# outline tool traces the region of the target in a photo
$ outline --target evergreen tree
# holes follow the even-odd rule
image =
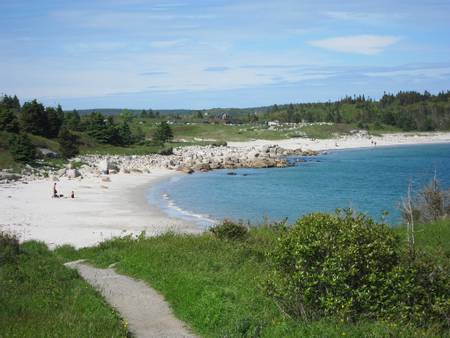
[[[64,114],[64,126],[70,130],[76,131],[80,131],[82,129],[81,126],[81,119],[79,113],[75,110],[71,111],[73,112],[68,112]]]
[[[38,135],[47,136],[48,125],[47,114],[46,114],[44,106],[35,100],[25,103],[19,115],[20,126],[23,131]]]
[[[126,146],[132,144],[133,140],[131,131],[129,126],[128,123],[124,122],[119,126],[118,127],[118,135],[120,139],[120,144],[124,146]]]
[[[173,137],[173,133],[171,128],[167,122],[166,121],[162,121],[157,127],[153,137],[154,142],[162,144],[172,139]]]
[[[9,150],[14,160],[26,163],[34,160],[36,155],[36,149],[32,144],[27,134],[25,133],[18,134],[11,134],[9,141]]]
[[[288,107],[286,112],[287,116],[287,122],[291,122],[293,121],[294,113],[295,112],[293,104],[291,102]]]
[[[59,130],[58,137],[58,141],[60,145],[60,149],[61,155],[65,158],[70,158],[76,156],[79,152],[78,141],[78,137],[70,132],[67,128],[63,127]]]
[[[104,116],[100,113],[94,112],[87,117],[86,122],[86,130],[89,135],[99,142],[103,143],[107,143],[111,140],[112,132],[111,128],[109,128],[109,120],[106,120]]]
[[[19,132],[19,123],[16,114],[10,109],[2,108],[0,105],[0,130],[15,133]]]
[[[58,136],[59,131],[63,122],[63,116],[61,116],[62,109],[60,112],[51,107],[47,107],[46,109],[47,121],[47,129],[46,136],[50,138],[54,138]],[[59,108],[61,108],[60,105]]]
[[[5,95],[5,96],[2,97],[0,104],[6,108],[7,109],[12,109],[17,111],[21,109],[19,100],[16,95],[13,97]]]

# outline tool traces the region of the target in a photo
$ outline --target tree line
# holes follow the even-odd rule
[[[426,91],[422,94],[414,91],[401,91],[396,94],[385,93],[378,102],[364,96],[348,96],[334,102],[290,104],[281,106],[275,105],[256,119],[261,120],[278,120],[284,122],[322,122],[345,123],[356,123],[363,128],[367,128],[369,124],[393,126],[406,131],[425,131],[450,130],[450,91],[440,93],[433,95]]]
[[[118,119],[95,112],[82,116],[75,110],[68,112],[64,112],[61,106],[53,107],[47,107],[35,100],[21,104],[17,96],[6,96],[0,97],[0,130],[9,133],[8,149],[16,160],[24,162],[29,162],[36,158],[37,154],[29,136],[30,134],[58,140],[61,155],[65,158],[73,157],[79,153],[80,136],[87,134],[98,143],[119,146],[127,146],[143,142],[145,138],[142,129],[131,121],[137,116],[131,113],[123,112]],[[173,134],[170,127],[166,122],[161,122],[155,133],[155,142],[164,143],[172,138]],[[142,117],[156,117],[160,115],[149,110],[141,113]]]

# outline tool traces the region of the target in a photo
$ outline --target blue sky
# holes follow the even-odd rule
[[[61,0],[0,0],[0,93],[16,94],[23,100],[36,98],[48,105],[60,103],[65,109],[110,107],[145,108],[182,108],[243,107],[285,103],[332,100],[346,95],[361,94],[377,98],[385,91],[414,90],[435,92],[450,89],[450,0],[332,1],[328,0],[284,1],[223,1],[79,0],[75,1]]]

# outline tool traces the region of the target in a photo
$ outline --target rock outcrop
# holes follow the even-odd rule
[[[305,152],[300,149],[292,150],[284,149],[276,145],[266,145],[259,147],[242,148],[225,146],[200,146],[182,147],[173,149],[173,154],[169,155],[152,154],[144,155],[120,156],[111,156],[95,155],[83,156],[80,160],[92,167],[96,167],[100,174],[119,172],[125,173],[136,172],[147,172],[152,168],[166,168],[179,171],[186,173],[191,173],[198,170],[202,172],[217,169],[258,168],[285,167],[290,165],[286,158],[288,156],[316,155],[318,153],[312,152]]]

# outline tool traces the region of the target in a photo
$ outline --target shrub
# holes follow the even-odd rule
[[[36,151],[29,138],[26,133],[22,133],[18,134],[12,134],[9,139],[9,150],[14,160],[22,162],[30,162],[34,160],[36,155]]]
[[[17,238],[13,235],[9,234],[5,232],[0,232],[0,265],[5,264],[3,263],[14,261],[20,250],[19,247],[19,242]]]
[[[216,141],[211,144],[214,147],[225,147],[227,146],[227,142],[225,141]]]
[[[210,228],[210,230],[214,236],[220,239],[233,240],[241,240],[246,238],[248,234],[248,228],[242,224],[235,223],[229,220],[225,220],[220,224]]]
[[[413,197],[408,196],[400,207],[401,214],[406,223],[411,221],[411,213],[414,220],[423,223],[427,223],[436,221],[440,219],[444,219],[450,217],[450,189],[444,190],[435,176],[428,185],[427,185]],[[408,205],[411,205],[411,210],[408,210]]]
[[[15,133],[19,132],[19,123],[16,114],[11,110],[5,109],[0,106],[0,130]]]
[[[173,139],[173,133],[172,129],[169,124],[165,121],[162,121],[157,127],[155,131],[153,136],[153,140],[155,143],[162,144]]]
[[[75,156],[79,153],[78,138],[75,134],[71,133],[67,128],[64,127],[60,129],[58,136],[58,141],[60,145],[60,147],[61,155],[65,158],[70,158]]]
[[[436,264],[434,259],[419,253],[413,261],[408,259],[398,265],[388,273],[383,288],[379,290],[380,297],[384,298],[384,302],[380,302],[379,311],[381,318],[406,323],[411,322],[417,326],[426,327],[433,325],[443,328],[450,328],[450,297],[449,293],[450,287],[450,272],[448,267]]]
[[[447,289],[450,278],[429,261],[410,261],[407,255],[403,255],[400,249],[400,242],[395,233],[383,224],[378,224],[361,214],[355,215],[350,210],[332,215],[319,213],[306,216],[297,221],[296,225],[280,237],[274,250],[269,255],[273,265],[273,271],[266,285],[267,292],[287,314],[293,317],[308,320],[331,316],[348,321],[354,321],[360,319],[382,319],[412,322],[418,325],[434,322],[441,323],[449,304]]]
[[[157,153],[160,155],[172,155],[173,153],[173,148],[171,147],[167,147],[162,149]]]

